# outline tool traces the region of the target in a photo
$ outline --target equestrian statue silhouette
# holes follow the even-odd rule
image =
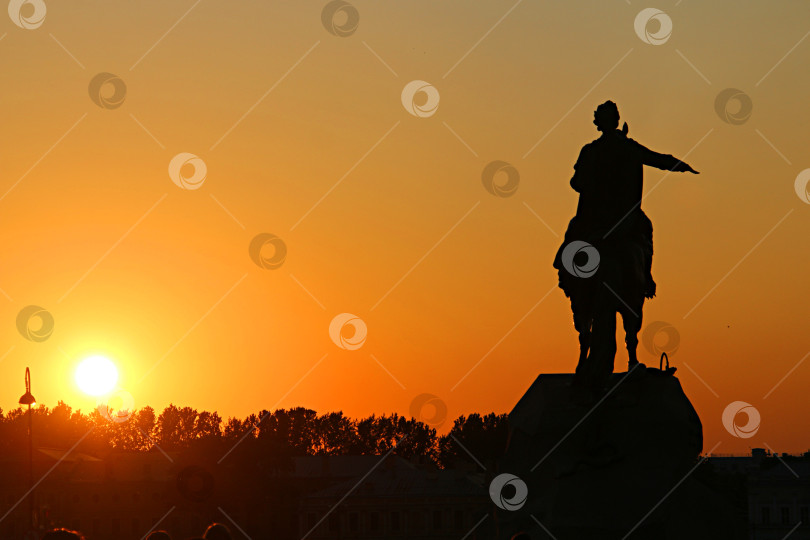
[[[580,352],[574,382],[597,394],[602,392],[614,367],[616,348],[616,314],[621,313],[628,356],[628,372],[638,366],[637,349],[644,300],[656,296],[656,285],[651,274],[653,249],[651,221],[641,209],[644,165],[670,171],[699,173],[678,158],[652,151],[627,136],[627,123],[619,130],[619,112],[615,103],[607,101],[598,106],[594,114],[594,123],[602,136],[583,147],[574,166],[575,172],[570,182],[572,188],[580,194],[576,214],[570,222],[562,244],[556,254],[553,266],[558,270],[559,286],[570,299],[575,329],[579,334]]]

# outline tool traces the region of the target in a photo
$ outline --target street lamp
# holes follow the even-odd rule
[[[25,375],[25,386],[26,390],[19,400],[19,404],[23,405],[27,405],[28,409],[27,413],[28,419],[29,464],[29,491],[28,495],[29,503],[29,522],[30,530],[34,530],[34,507],[33,492],[34,488],[33,477],[33,450],[32,427],[32,411],[31,407],[37,403],[31,392],[30,371],[26,366]]]

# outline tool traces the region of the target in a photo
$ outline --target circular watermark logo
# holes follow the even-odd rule
[[[716,113],[724,122],[734,125],[740,125],[745,123],[750,118],[753,108],[753,103],[750,97],[744,91],[734,88],[727,88],[719,93],[716,98],[714,104]]]
[[[90,82],[88,88],[88,92],[91,99],[98,106],[105,109],[115,109],[121,106],[125,100],[127,88],[124,80],[112,73],[102,72],[93,77]]]
[[[486,190],[491,194],[503,198],[512,196],[516,191],[519,185],[520,179],[520,175],[516,168],[509,163],[504,161],[497,160],[488,164],[484,169],[482,173],[482,182]],[[496,178],[499,174],[507,176],[504,182],[496,182]]]
[[[680,336],[679,332],[675,327],[668,323],[663,321],[655,321],[648,324],[642,332],[641,341],[646,350],[657,359],[663,352],[672,357],[677,352],[680,342]],[[663,341],[661,336],[665,336]]]
[[[637,35],[643,42],[653,45],[661,45],[667,42],[671,35],[673,27],[672,19],[664,12],[655,8],[645,8],[638,13],[634,21],[634,28]]]
[[[756,434],[759,428],[761,419],[759,411],[755,407],[748,403],[741,401],[734,401],[725,408],[722,415],[722,422],[726,430],[732,435],[739,438],[751,438]],[[737,424],[737,417],[740,413],[745,414],[747,418],[745,425]]]
[[[586,278],[593,276],[597,272],[600,261],[600,256],[598,250],[593,246],[587,242],[579,240],[575,240],[568,243],[563,250],[561,257],[562,263],[565,270],[575,277]]]
[[[286,259],[287,251],[286,243],[282,239],[275,235],[270,233],[260,233],[251,240],[248,250],[250,257],[257,266],[264,269],[278,269],[283,265]]]
[[[340,348],[346,350],[356,350],[362,347],[365,342],[367,335],[367,327],[364,321],[355,315],[348,313],[343,313],[334,317],[329,326],[329,335],[332,341]]]
[[[810,204],[810,191],[808,188],[808,184],[810,184],[810,167],[800,172],[797,176],[794,185],[795,190],[799,198],[805,203]]]
[[[502,473],[495,477],[491,482],[489,488],[490,498],[497,507],[503,510],[516,511],[522,508],[527,500],[528,490],[526,483],[517,476],[509,473]]]
[[[130,419],[134,412],[134,397],[127,391],[122,389],[118,389],[99,399],[96,407],[101,416],[107,420],[114,423],[123,423]]]
[[[200,158],[192,153],[182,152],[173,157],[169,164],[168,171],[171,180],[179,187],[185,190],[195,190],[200,188],[206,179],[207,173],[207,167],[204,161]]]
[[[8,7],[8,13],[10,18],[14,24],[21,28],[31,30],[39,28],[43,24],[46,14],[46,6],[44,0],[10,0]]]
[[[359,12],[354,6],[342,0],[333,0],[324,6],[321,15],[322,22],[327,31],[336,36],[341,37],[346,37],[351,35],[357,30],[359,22]]]
[[[180,470],[177,474],[176,479],[176,485],[179,493],[185,498],[193,502],[203,502],[207,500],[213,492],[215,485],[214,476],[206,469],[198,465],[189,465]]]
[[[409,410],[411,417],[434,428],[438,428],[444,423],[447,417],[448,411],[446,403],[437,396],[429,393],[424,393],[415,397],[410,404]]]
[[[16,320],[16,325],[19,332],[24,338],[34,342],[43,342],[51,336],[54,328],[54,319],[50,312],[39,306],[34,305],[30,305],[23,308],[18,314]]]
[[[404,107],[408,112],[414,116],[422,118],[430,117],[437,111],[440,99],[439,93],[437,89],[429,83],[421,80],[415,80],[408,83],[404,88],[401,95],[401,100]],[[423,97],[418,104],[417,102],[417,96]]]

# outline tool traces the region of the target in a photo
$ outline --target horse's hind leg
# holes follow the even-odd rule
[[[577,330],[579,337],[580,353],[576,371],[579,372],[585,369],[588,355],[590,349],[591,341],[592,303],[591,299],[579,298],[576,299],[572,296],[571,302],[575,329]]]
[[[602,296],[601,300],[594,303],[592,326],[592,340],[588,360],[590,370],[589,375],[589,384],[594,392],[600,393],[608,382],[610,376],[614,369],[614,364],[616,349],[616,319],[617,313],[614,307]]]
[[[591,338],[590,329],[584,329],[579,331],[579,335],[580,353],[579,358],[578,365],[584,365],[587,358],[590,346],[590,342]]]
[[[625,341],[628,354],[628,371],[634,368],[639,363],[637,357],[638,334],[641,328],[643,300],[640,305],[635,306],[634,312],[630,312],[628,308],[622,311],[622,319],[625,332]]]
[[[637,350],[638,340],[636,335],[627,334],[625,339],[628,352],[628,371],[632,369],[639,363],[637,357]]]

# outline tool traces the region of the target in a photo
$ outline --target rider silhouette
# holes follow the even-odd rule
[[[615,102],[607,101],[598,106],[594,114],[594,123],[602,135],[582,148],[574,168],[575,173],[570,182],[572,188],[580,194],[576,214],[570,222],[564,240],[555,257],[554,266],[558,270],[559,285],[571,299],[575,326],[580,333],[581,352],[580,363],[582,367],[588,353],[594,297],[593,289],[583,288],[583,281],[590,279],[574,275],[564,268],[562,257],[564,248],[573,240],[583,240],[599,249],[604,245],[615,242],[630,242],[641,248],[646,276],[640,282],[639,299],[655,297],[656,285],[651,274],[653,249],[652,238],[652,223],[641,208],[643,189],[643,166],[647,165],[670,171],[699,173],[687,164],[672,156],[652,151],[627,136],[627,123],[619,131],[619,113]],[[614,334],[613,354],[608,358],[598,358],[599,372],[612,371],[615,340]],[[635,357],[636,329],[629,338],[630,369],[638,362]]]
[[[619,114],[616,104],[610,100],[598,106],[594,114],[594,123],[602,134],[600,138],[584,146],[574,167],[575,173],[570,182],[572,188],[580,194],[576,215],[570,222],[565,241],[555,261],[555,268],[562,269],[559,259],[563,247],[573,238],[582,239],[593,243],[612,235],[628,237],[643,245],[648,255],[645,262],[647,269],[645,297],[651,298],[655,295],[656,285],[651,274],[653,248],[652,239],[652,223],[641,208],[643,185],[643,164],[670,171],[698,173],[687,164],[670,155],[660,154],[645,147],[627,136],[628,129],[626,122],[622,130],[618,130]]]

